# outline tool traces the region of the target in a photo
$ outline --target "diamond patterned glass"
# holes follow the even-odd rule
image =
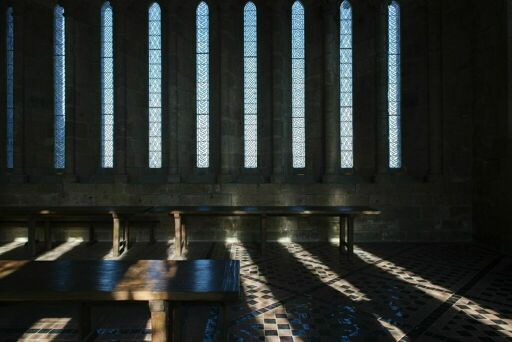
[[[209,168],[209,11],[208,6],[205,2],[201,2],[197,7],[196,18],[196,108],[196,122],[197,126],[196,133],[196,149],[197,157],[196,164],[198,168]]]
[[[162,96],[161,92],[162,76],[161,71],[162,67],[161,60],[161,13],[160,6],[155,2],[150,6],[148,14],[148,30],[149,34],[148,38],[148,73],[148,82],[149,86],[148,101],[149,115],[148,119],[149,127],[149,168],[161,168],[162,164],[162,135],[161,131],[162,125],[162,117],[161,119],[162,107],[161,100]]]
[[[305,139],[305,55],[304,14],[304,8],[300,1],[296,1],[292,6],[292,28],[291,32],[292,48],[292,139],[292,160],[293,168],[305,168],[306,164]]]
[[[13,168],[14,160],[13,154],[14,150],[14,100],[13,96],[14,92],[14,20],[12,7],[8,7],[6,14],[6,80],[7,92],[6,97],[7,101],[6,110],[7,127],[6,136],[6,158],[7,168]]]
[[[258,154],[257,123],[258,115],[257,101],[258,97],[257,90],[257,12],[256,7],[253,2],[248,2],[244,8],[244,164],[245,168],[257,168],[258,164]]]
[[[341,4],[340,9],[340,154],[341,168],[353,168],[353,124],[353,86],[352,63],[352,9],[348,0],[344,0]]]
[[[65,24],[64,9],[60,6],[56,6],[54,13],[54,117],[54,167],[61,169],[65,167],[65,125],[66,111],[65,104],[66,100],[65,93],[65,80],[66,76],[65,71]]]
[[[101,99],[101,162],[103,168],[112,168],[114,163],[114,79],[113,28],[113,9],[108,1],[102,6],[101,13],[101,76],[102,80]]]
[[[401,147],[400,100],[400,94],[401,90],[400,79],[400,9],[397,1],[392,1],[388,7],[388,123],[389,129],[388,133],[389,139],[389,168],[400,168],[402,163],[401,158]]]

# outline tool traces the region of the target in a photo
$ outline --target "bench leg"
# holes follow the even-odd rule
[[[346,226],[347,220],[346,216],[340,216],[339,219],[339,250],[340,256],[346,253],[346,242],[347,244],[346,237]]]
[[[96,336],[96,331],[91,330],[92,326],[91,319],[91,309],[90,305],[86,303],[82,303],[80,306],[79,329],[80,336],[80,340],[84,342],[89,341],[93,341]]]
[[[175,256],[180,257],[182,253],[182,235],[181,237],[182,231],[182,224],[181,215],[179,214],[174,214],[174,224],[175,236],[174,240],[175,248]]]
[[[44,234],[45,244],[45,250],[47,251],[51,250],[52,246],[52,238],[51,229],[50,220],[45,220]]]
[[[90,223],[92,224],[89,224],[89,245],[91,245],[95,243],[96,242],[96,238],[95,233],[94,224]]]
[[[112,242],[112,246],[113,256],[115,257],[119,257],[120,251],[120,228],[121,224],[120,219],[114,212],[113,217],[113,227]]]
[[[354,216],[350,215],[347,218],[347,255],[349,259],[353,256],[354,242]]]
[[[186,228],[186,221],[184,216],[182,219],[181,229],[182,243],[182,249],[187,248],[188,248],[188,238]]]
[[[28,223],[28,251],[30,256],[32,257],[36,256],[36,247],[37,249],[36,242],[36,223],[34,219],[30,219]]]
[[[266,215],[260,215],[260,254],[263,255],[264,253],[266,241],[267,237],[266,238],[267,233],[266,228],[266,222],[267,218]]]
[[[129,222],[127,219],[124,223],[124,244],[125,242],[124,250],[127,251],[130,247],[130,227]]]
[[[151,322],[152,338],[152,342],[165,342],[169,341],[168,336],[168,305],[167,301],[159,300],[149,301],[149,307],[151,314]]]

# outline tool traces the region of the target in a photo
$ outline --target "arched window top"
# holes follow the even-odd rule
[[[342,13],[342,14],[346,14],[350,13],[351,16],[351,8],[352,8],[351,4],[349,0],[343,0],[340,7],[341,7]],[[349,19],[351,18],[347,17],[342,16],[342,19]]]
[[[292,14],[297,15],[303,15],[304,13],[304,7],[301,1],[298,0],[294,2],[292,6]]]
[[[61,5],[57,4],[54,9],[54,12],[57,17],[59,15],[62,16],[64,15],[64,9]]]
[[[104,13],[108,11],[112,12],[112,7],[110,3],[110,1],[105,1],[102,6],[102,12],[104,12]]]
[[[204,1],[202,1],[198,4],[197,8],[196,13],[198,17],[198,25],[199,23],[199,17],[202,16],[208,16],[209,12],[208,4]]]
[[[160,5],[156,2],[154,2],[150,5],[149,10],[149,20],[152,21],[159,21],[161,16]]]
[[[252,1],[248,1],[245,5],[244,7],[244,11],[256,11],[256,7],[254,3]]]

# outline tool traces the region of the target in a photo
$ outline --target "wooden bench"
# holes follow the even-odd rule
[[[338,217],[340,229],[340,253],[346,253],[349,258],[353,255],[354,218],[361,215],[375,215],[380,214],[380,211],[370,207],[362,206],[181,206],[179,207],[155,207],[148,212],[168,212],[174,220],[175,234],[175,252],[177,256],[181,256],[183,247],[187,242],[187,236],[185,218],[192,216],[250,216],[259,217],[260,235],[260,252],[263,253],[266,239],[266,222],[268,217],[283,216],[319,216]]]
[[[181,341],[181,308],[184,302],[221,302],[226,316],[226,304],[239,299],[240,285],[240,263],[236,260],[198,260],[178,261],[162,260],[116,261],[109,260],[97,261],[0,261],[0,302],[47,302],[60,301],[81,303],[80,332],[82,340],[91,340],[96,333],[91,332],[91,323],[90,306],[96,302],[137,301],[148,301],[151,314],[152,342],[172,341]],[[169,316],[172,316],[172,340],[169,333],[167,324]],[[228,335],[225,315],[222,341]]]

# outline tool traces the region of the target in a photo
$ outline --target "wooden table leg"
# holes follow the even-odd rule
[[[50,220],[45,220],[44,236],[45,240],[45,250],[47,251],[51,250],[52,246],[52,238],[51,229]]]
[[[349,259],[353,256],[354,244],[354,216],[350,214],[347,218],[347,255]]]
[[[27,247],[28,245],[28,251],[30,256],[33,257],[36,255],[36,224],[35,219],[31,218],[28,223],[28,242]]]
[[[93,341],[96,336],[96,330],[91,330],[92,326],[91,307],[88,303],[81,303],[80,308],[79,324],[79,328],[80,340],[85,342],[86,341]]]
[[[174,237],[175,251],[175,256],[179,257],[180,255],[181,257],[182,247],[182,238],[181,234],[182,232],[182,228],[181,215],[178,213],[174,213],[174,231],[175,239]]]
[[[267,217],[266,215],[260,215],[260,252],[262,256],[264,253],[267,236],[267,229],[266,225]]]
[[[167,301],[159,300],[153,300],[149,302],[149,307],[151,314],[151,322],[152,338],[152,342],[165,342],[169,341],[168,336],[168,305]]]
[[[345,216],[340,216],[339,219],[339,251],[340,255],[345,253],[347,251],[346,246],[347,240],[346,242],[347,231],[346,233],[347,217]]]
[[[188,238],[186,228],[187,224],[186,223],[185,217],[183,217],[182,220],[181,227],[182,245],[182,249],[187,248],[188,248]]]
[[[92,223],[90,224],[89,225],[89,244],[91,245],[95,243],[96,242],[95,229],[94,224]]]
[[[112,237],[113,235],[112,246],[113,256],[115,257],[119,257],[120,251],[120,228],[121,224],[120,219],[117,213],[113,213],[113,232]]]
[[[127,251],[130,247],[130,224],[129,220],[125,220],[124,225],[124,241],[125,245],[124,246],[124,250]]]
[[[181,302],[173,302],[173,307],[172,328],[172,342],[181,342],[182,324],[182,306]]]

